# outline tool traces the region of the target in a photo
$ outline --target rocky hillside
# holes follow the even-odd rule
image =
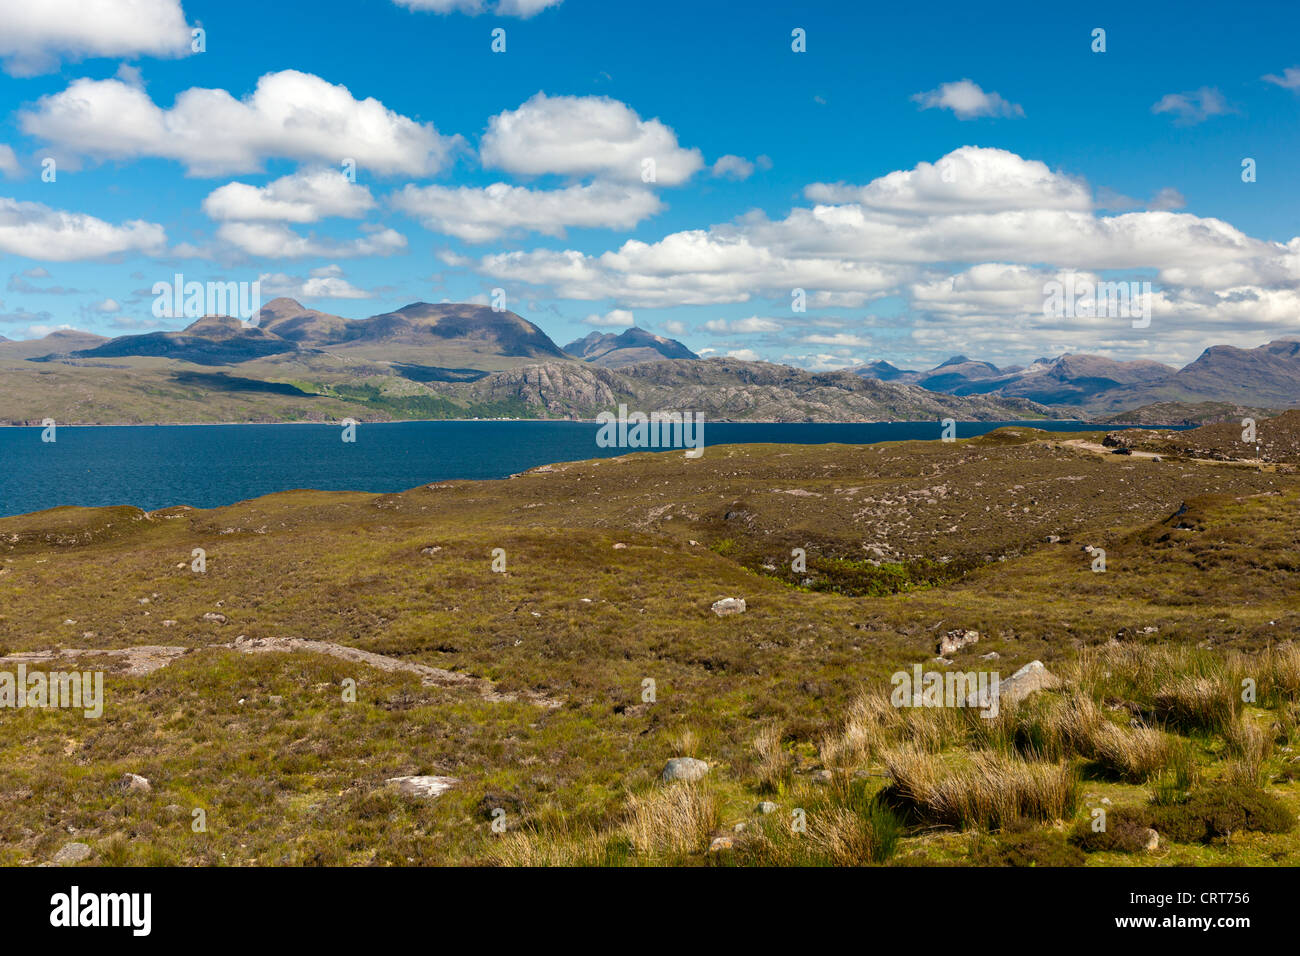
[[[1053,411],[1032,401],[991,397],[956,397],[930,392],[919,387],[867,380],[848,372],[813,373],[783,365],[727,359],[645,362],[617,370],[553,363],[495,373],[471,384],[437,386],[444,394],[462,400],[481,402],[519,401],[553,416],[585,418],[620,402],[641,410],[701,412],[707,420],[833,421],[934,420],[947,417],[963,420],[1016,420],[1055,416]]]
[[[638,328],[630,328],[620,334],[594,332],[564,347],[565,353],[584,361],[607,368],[617,368],[639,363],[664,359],[698,359],[697,355],[680,342],[660,336]]]

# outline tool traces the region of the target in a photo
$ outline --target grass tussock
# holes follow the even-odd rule
[[[717,796],[709,786],[697,783],[679,783],[652,790],[644,795],[629,795],[629,817],[625,828],[628,839],[638,855],[648,858],[679,857],[706,851],[712,834],[720,825],[720,805]]]
[[[1078,775],[1068,764],[1055,765],[1038,761],[1026,761],[993,751],[976,751],[966,763],[951,763],[914,747],[904,746],[885,753],[883,759],[891,782],[887,798],[921,822],[962,828],[979,827],[995,829],[1022,819],[1048,821],[1069,818],[1076,808],[1078,796]]]

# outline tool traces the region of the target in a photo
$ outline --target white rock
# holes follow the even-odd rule
[[[93,852],[87,844],[79,842],[73,842],[65,845],[57,852],[53,859],[53,863],[60,865],[65,865],[79,863],[89,858]]]
[[[712,611],[719,616],[723,616],[738,613],[742,613],[746,611],[746,603],[744,598],[738,598],[728,597],[715,602],[711,606]]]
[[[414,775],[389,778],[386,782],[397,787],[400,792],[406,795],[425,798],[435,798],[461,782],[458,778],[443,776]]]
[[[125,773],[121,781],[121,785],[126,791],[141,792],[151,792],[151,785],[148,779],[142,776],[131,773]]]
[[[662,780],[667,783],[677,781],[693,782],[702,779],[709,771],[708,764],[702,760],[690,757],[678,757],[668,760],[663,769],[661,775]]]

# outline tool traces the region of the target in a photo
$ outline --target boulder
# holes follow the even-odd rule
[[[950,631],[941,637],[937,644],[936,651],[942,657],[946,657],[967,646],[978,642],[980,638],[979,632],[974,630],[963,630],[959,629]]]
[[[729,597],[714,602],[711,607],[712,611],[719,616],[723,616],[738,613],[742,613],[746,611],[746,601],[742,598],[737,598]]]
[[[1015,704],[1037,691],[1058,688],[1062,683],[1060,678],[1048,671],[1040,660],[1034,660],[1018,670],[1010,677],[999,682],[999,697],[1002,702],[1009,704]]]
[[[668,760],[663,769],[661,775],[662,780],[666,783],[677,781],[693,782],[702,779],[709,771],[708,764],[702,760],[690,757],[678,757]]]
[[[433,776],[415,775],[390,778],[385,782],[396,787],[400,793],[410,796],[422,798],[435,798],[459,783],[459,779],[445,776]]]
[[[79,842],[72,842],[63,846],[53,857],[53,863],[57,865],[69,865],[81,862],[87,859],[93,854],[89,845]]]
[[[142,776],[131,773],[127,773],[122,776],[121,784],[122,788],[129,792],[151,792],[151,785],[148,779]]]

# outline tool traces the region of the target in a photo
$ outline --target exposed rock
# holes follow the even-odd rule
[[[757,805],[756,809],[758,813],[765,815],[773,813],[777,811],[778,805],[771,801],[762,801]]]
[[[458,778],[443,776],[429,776],[415,775],[390,778],[385,782],[398,788],[399,792],[409,796],[424,798],[435,798],[461,782]]]
[[[709,771],[708,764],[702,760],[690,757],[677,757],[668,760],[663,769],[661,776],[665,783],[680,781],[692,782],[702,779]]]
[[[745,599],[728,597],[715,602],[711,606],[712,611],[719,616],[723,616],[738,613],[742,613],[746,611],[746,604]]]
[[[833,775],[831,771],[827,769],[820,769],[812,772],[810,778],[813,782],[821,784],[827,784],[831,783],[833,779]]]
[[[1058,688],[1062,681],[1046,669],[1041,661],[1033,660],[1017,671],[1010,677],[999,682],[999,696],[1002,702],[1009,704],[1017,703],[1036,691]]]
[[[79,842],[72,842],[63,846],[55,855],[52,862],[57,865],[69,865],[81,862],[87,859],[93,854],[89,845]]]
[[[974,630],[963,630],[959,629],[950,631],[941,637],[937,644],[936,651],[942,657],[946,657],[971,644],[978,642],[980,638],[979,632]]]
[[[1159,848],[1159,834],[1154,829],[1148,828],[1144,831],[1145,842],[1143,848],[1148,852],[1152,852]]]
[[[709,847],[709,854],[727,851],[733,849],[734,845],[734,841],[732,837],[723,835],[713,838]]]
[[[208,612],[203,615],[203,620],[215,623],[222,624],[226,624],[228,619],[225,615],[218,612]]]
[[[152,788],[149,780],[142,776],[132,773],[125,773],[121,781],[121,785],[124,790],[131,792],[150,792]]]

